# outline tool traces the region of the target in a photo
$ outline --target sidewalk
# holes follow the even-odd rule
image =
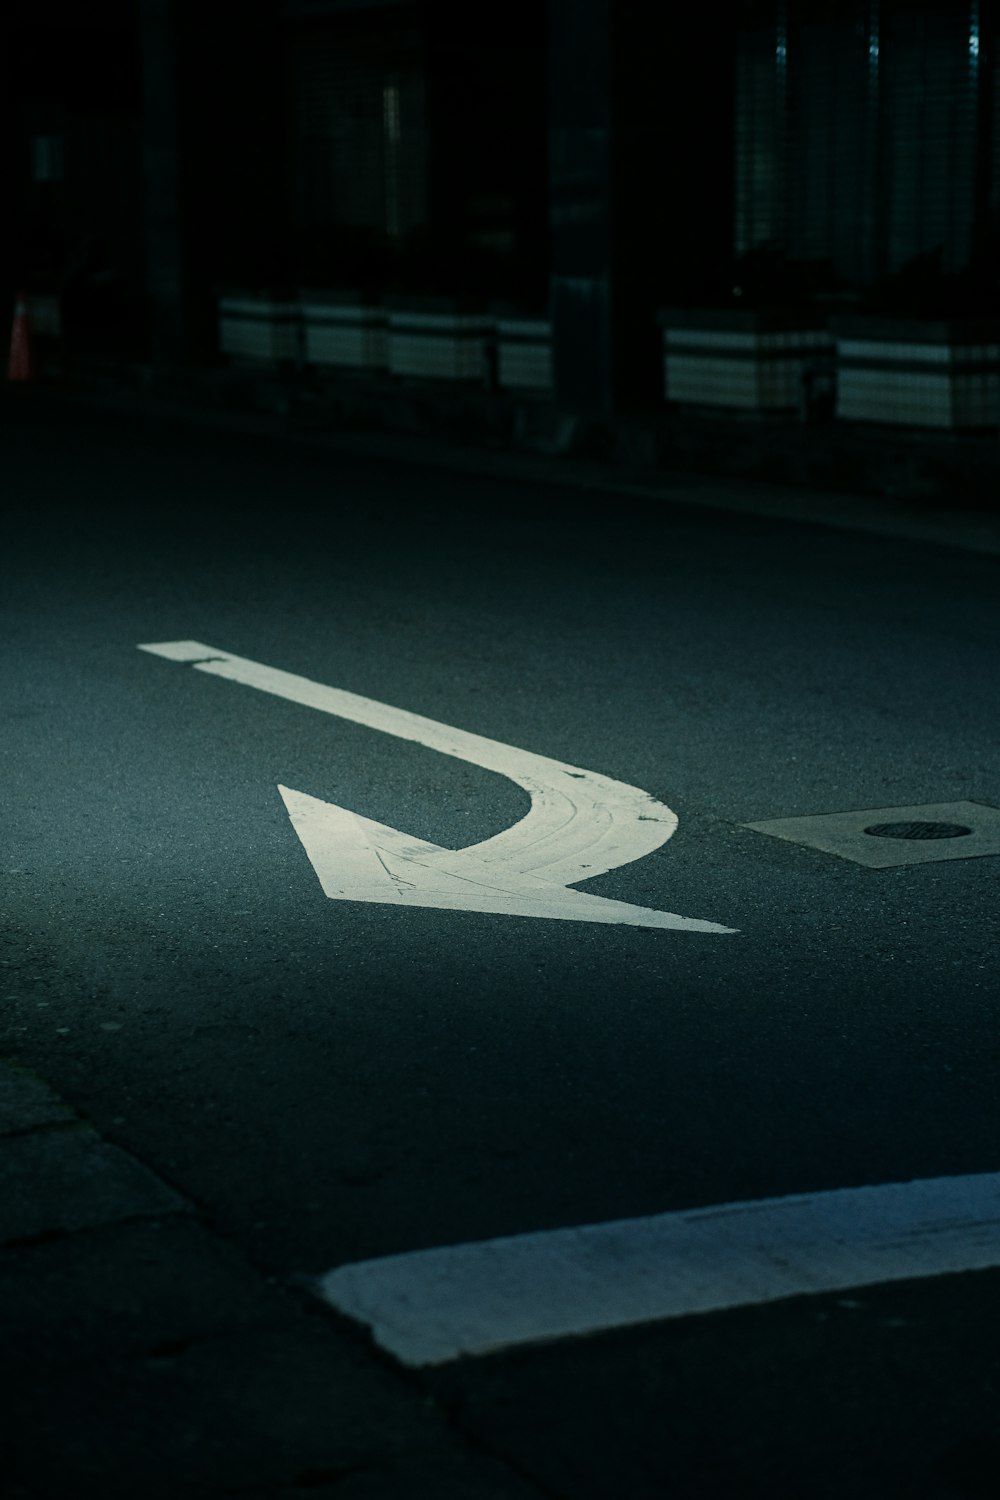
[[[330,1495],[339,1500],[539,1500],[542,1492],[463,1438],[423,1390],[379,1355],[356,1328],[339,1320],[309,1291],[263,1277],[185,1199],[138,1161],[101,1137],[35,1075],[10,1062],[0,1063],[0,1375],[0,1470],[4,1500],[149,1500],[233,1496],[273,1500]]]
[[[795,419],[663,406],[662,410],[603,418],[580,417],[544,400],[440,382],[401,382],[383,376],[345,375],[327,376],[238,365],[169,372],[105,359],[79,363],[72,383],[31,389],[43,398],[67,398],[105,409],[158,414],[254,434],[264,433],[359,454],[504,476],[523,481],[606,490],[640,499],[695,504],[968,548],[986,553],[1000,553],[1000,434],[964,435],[839,422],[805,423]]]

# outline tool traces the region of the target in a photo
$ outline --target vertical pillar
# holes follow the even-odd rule
[[[654,405],[662,399],[662,362],[657,307],[701,303],[717,294],[732,256],[733,210],[734,0],[695,10],[652,0],[550,0],[549,168],[550,172],[550,290],[556,399],[572,409],[596,413]]]
[[[1000,226],[1000,175],[998,115],[997,56],[1000,43],[1000,6],[996,0],[980,0],[972,9],[969,43],[970,63],[977,75],[976,165],[974,218],[971,260],[977,274],[988,280],[995,256]]]
[[[15,31],[9,9],[0,20],[0,175],[6,186],[8,221],[14,231],[4,235],[0,250],[0,354],[6,356],[16,283],[21,272],[16,246],[24,235],[23,224],[27,215],[24,166],[18,155],[25,150],[18,113],[14,57]]]
[[[549,0],[549,141],[550,316],[552,320],[555,395],[558,403],[583,412],[611,411],[615,400],[612,349],[611,201],[611,113],[610,0]]]
[[[145,215],[146,284],[150,355],[155,364],[183,363],[191,351],[190,320],[181,181],[181,165],[178,0],[141,0],[141,44],[143,87],[143,154]]]

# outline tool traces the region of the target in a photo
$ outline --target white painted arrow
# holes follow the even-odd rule
[[[507,777],[530,793],[529,813],[505,831],[466,849],[450,850],[415,838],[341,807],[279,785],[278,790],[326,895],[330,898],[729,934],[735,929],[567,889],[572,882],[592,878],[651,853],[669,839],[677,827],[677,815],[646,792],[604,776],[474,734],[193,641],[142,644],[139,649],[421,745]]]

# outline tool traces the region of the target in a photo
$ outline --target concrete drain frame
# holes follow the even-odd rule
[[[969,801],[876,808],[792,818],[782,818],[746,823],[743,827],[872,868],[885,868],[994,855],[1000,857],[1000,809],[985,803]]]

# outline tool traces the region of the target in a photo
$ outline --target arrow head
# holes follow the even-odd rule
[[[292,824],[328,898],[409,906],[721,933],[735,931],[717,924],[601,898],[545,881],[542,876],[495,871],[469,850],[450,850],[421,840],[339,806],[279,785],[279,790]]]

